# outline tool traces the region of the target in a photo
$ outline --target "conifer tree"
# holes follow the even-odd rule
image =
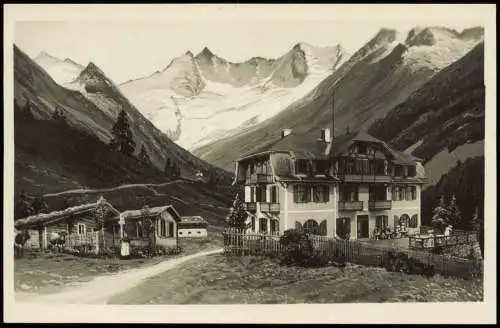
[[[48,206],[45,201],[42,194],[41,196],[40,196],[36,197],[35,196],[34,202],[33,200],[32,206],[34,213],[35,214],[44,213],[48,213]]]
[[[172,164],[170,158],[167,158],[164,168],[164,173],[166,177],[171,177],[172,175]]]
[[[66,119],[65,115],[63,111],[60,107],[56,106],[56,107],[52,115],[53,120],[60,123],[66,123]]]
[[[232,206],[229,210],[229,214],[226,218],[226,223],[227,227],[231,228],[242,229],[246,229],[247,227],[246,218],[247,220],[247,213],[244,207],[243,203],[239,198],[239,194],[236,194],[235,198],[234,198]]]
[[[477,232],[479,245],[480,247],[481,255],[484,259],[484,218],[480,215],[479,211],[479,207],[476,206],[475,211],[473,217],[471,221],[471,226],[472,230]]]
[[[446,226],[450,224],[450,215],[449,211],[446,206],[444,196],[441,196],[439,204],[434,210],[432,219],[431,223],[433,227],[434,228],[438,231],[442,233],[444,230]]]
[[[15,219],[18,219],[26,217],[31,215],[34,214],[34,210],[32,205],[29,201],[27,194],[23,191],[22,191],[19,196],[15,204],[15,210],[14,208],[15,214],[14,212]]]
[[[139,155],[139,159],[141,163],[146,164],[152,163],[151,162],[149,156],[145,147],[144,144],[142,144]]]
[[[126,112],[123,109],[119,114],[117,120],[112,129],[112,133],[113,137],[111,144],[112,148],[117,151],[129,156],[133,156],[135,149],[136,144],[134,142],[128,119]]]
[[[450,225],[451,223],[454,227],[458,227],[461,223],[462,220],[460,208],[459,210],[456,200],[456,196],[454,195],[453,195],[448,207]]]

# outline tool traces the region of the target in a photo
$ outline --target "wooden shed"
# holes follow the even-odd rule
[[[153,207],[154,208],[145,207],[141,209],[124,211],[120,215],[120,219],[118,223],[120,227],[120,233],[122,237],[127,236],[130,241],[132,246],[147,246],[152,240],[157,244],[169,248],[176,248],[178,245],[178,225],[181,220],[180,215],[172,205]],[[149,234],[153,231],[154,235]]]
[[[14,226],[16,230],[27,230],[31,237],[27,244],[27,247],[47,249],[51,246],[51,236],[55,234],[59,234],[64,232],[66,236],[64,246],[71,247],[82,245],[89,245],[98,252],[100,248],[119,243],[119,225],[113,224],[119,217],[121,213],[102,197],[97,202],[85,204],[67,208],[63,210],[37,214],[21,219],[15,221]]]

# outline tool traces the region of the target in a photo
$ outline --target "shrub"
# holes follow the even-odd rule
[[[429,278],[435,275],[435,268],[433,264],[426,264],[416,259],[408,257],[407,253],[400,252],[396,253],[392,252],[389,252],[387,261],[385,265],[386,270],[390,272],[399,272],[407,274],[412,274],[423,275]]]
[[[280,257],[281,264],[288,265],[295,265],[307,267],[316,267],[328,265],[330,262],[327,255],[323,251],[314,249],[311,241],[305,232],[294,229],[291,229],[284,232],[284,233],[280,238],[280,244],[283,245],[283,251]]]

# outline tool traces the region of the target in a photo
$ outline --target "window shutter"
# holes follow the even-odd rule
[[[324,195],[324,200],[325,202],[329,202],[330,200],[330,196],[329,192],[330,190],[330,186],[325,186],[323,187]]]

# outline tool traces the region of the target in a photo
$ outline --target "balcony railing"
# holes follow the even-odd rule
[[[339,210],[344,211],[359,211],[363,210],[363,201],[339,201],[338,204]]]
[[[280,211],[280,204],[278,203],[271,203],[263,202],[261,203],[260,204],[260,211],[262,212],[279,213]]]
[[[392,207],[392,201],[390,200],[370,200],[369,203],[369,209],[372,210],[382,210],[391,209]]]
[[[256,212],[257,207],[255,202],[247,202],[244,207],[246,208],[244,209],[250,212]]]
[[[264,183],[271,183],[273,182],[273,178],[272,175],[267,174],[255,173],[247,177],[246,180],[247,184]]]
[[[274,213],[279,213],[280,211],[280,204],[278,203],[270,203],[270,208],[269,212]]]

